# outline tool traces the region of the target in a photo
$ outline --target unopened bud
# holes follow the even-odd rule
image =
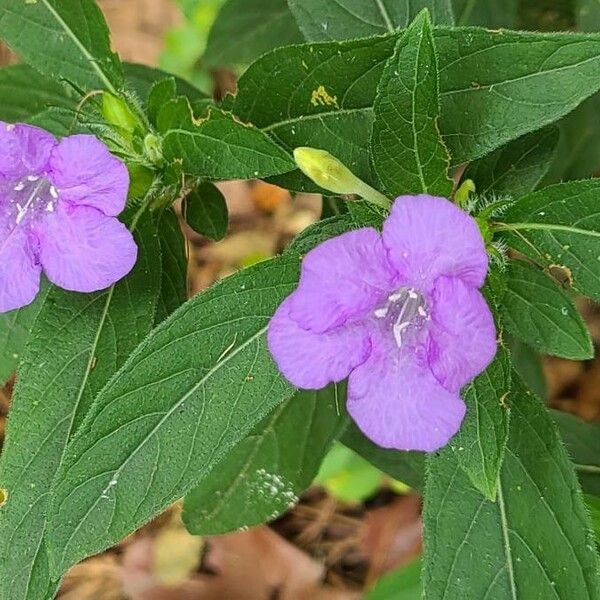
[[[299,147],[294,150],[294,160],[303,173],[319,186],[335,194],[349,195],[356,194],[377,205],[388,209],[390,203],[388,199],[354,175],[343,163],[326,151],[308,147]]]
[[[137,128],[142,126],[139,119],[124,100],[107,92],[104,92],[102,102],[102,114],[108,123],[128,132],[132,132]]]
[[[294,158],[299,168],[313,181],[322,188],[337,194],[358,194],[361,188],[362,182],[344,165],[327,151],[306,147],[302,147],[294,149]]]
[[[151,163],[158,165],[162,164],[162,160],[163,161],[161,144],[159,139],[156,135],[152,134],[147,134],[144,140],[144,153]]]

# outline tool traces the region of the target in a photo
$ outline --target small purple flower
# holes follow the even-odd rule
[[[445,445],[458,430],[465,414],[465,405],[460,396],[460,389],[488,366],[496,353],[496,333],[492,315],[480,291],[487,273],[488,259],[484,243],[475,220],[447,200],[423,195],[418,197],[404,196],[397,199],[381,234],[370,228],[356,230],[327,241],[311,251],[304,258],[299,286],[280,306],[270,322],[268,337],[270,350],[284,376],[298,388],[318,389],[348,377],[348,411],[362,431],[381,447],[409,450],[434,451]]]
[[[58,141],[44,130],[26,125],[12,125],[0,122],[0,313],[24,306],[33,301],[39,289],[42,270],[51,282],[65,289],[81,292],[91,292],[106,288],[129,273],[137,259],[137,247],[129,230],[114,217],[124,210],[130,178],[124,164],[110,154],[105,145],[92,135],[74,135]]]

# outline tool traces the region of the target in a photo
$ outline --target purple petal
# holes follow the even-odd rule
[[[346,378],[352,369],[366,360],[370,350],[369,338],[361,324],[357,324],[338,328],[329,332],[320,334],[303,329],[290,315],[290,306],[292,297],[288,297],[280,306],[270,322],[268,332],[268,346],[282,374],[297,387],[305,389],[320,389],[332,382],[339,382]]]
[[[57,142],[51,134],[39,128],[23,124],[11,125],[0,121],[0,174],[10,177],[19,177],[32,174],[41,174],[46,170],[51,153]]]
[[[91,292],[106,288],[121,279],[131,271],[137,259],[137,246],[129,230],[114,217],[108,217],[95,208],[85,206],[71,207],[59,200],[55,212],[47,215],[34,226],[39,239],[39,254],[41,262],[48,279],[62,288],[80,292]]]
[[[348,319],[362,316],[375,307],[393,286],[395,275],[387,260],[381,237],[374,229],[367,228],[346,233],[321,244],[309,252],[303,259],[300,282],[297,290],[292,296],[289,303],[290,315],[304,328],[320,333],[344,324]]]
[[[420,364],[409,351],[402,353],[394,352],[385,343],[375,345],[369,359],[349,374],[347,410],[363,433],[379,446],[386,448],[432,452],[444,446],[458,430],[465,415],[466,406],[457,393],[451,393],[441,386],[426,366]]]
[[[129,176],[125,165],[111,154],[105,145],[92,135],[75,135],[62,139],[50,157],[50,170],[49,177],[60,192],[61,199],[80,205],[92,206],[110,216],[117,216],[125,208],[129,184]]]
[[[464,284],[461,279],[442,277],[436,281],[432,297],[432,308],[429,332],[430,336],[429,362],[435,376],[446,389],[453,391],[457,391],[485,369],[492,361],[497,350],[496,330],[492,314],[484,298],[479,291]]]
[[[446,199],[421,195],[399,197],[395,202],[383,230],[383,242],[392,263],[408,283],[427,293],[439,275],[458,277],[471,286],[481,287],[486,277],[488,261],[485,245],[475,220]]]
[[[0,313],[7,312],[30,304],[35,298],[39,290],[41,270],[41,266],[37,264],[28,239],[25,233],[19,228],[11,230],[6,224],[0,227],[0,268]]]

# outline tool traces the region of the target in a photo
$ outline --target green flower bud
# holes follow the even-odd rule
[[[297,164],[304,174],[321,187],[337,194],[357,194],[360,192],[362,183],[351,171],[336,158],[326,151],[307,147],[301,147],[294,150],[294,157]]]
[[[356,194],[373,203],[384,208],[389,208],[390,202],[387,198],[358,178],[342,163],[328,152],[323,150],[306,147],[299,147],[294,150],[294,160],[303,173],[318,185],[324,189],[337,194],[349,195]]]
[[[144,154],[152,164],[161,165],[163,161],[161,144],[159,139],[156,135],[152,134],[148,134],[144,139]]]
[[[133,112],[124,100],[107,92],[103,92],[102,113],[108,123],[117,127],[124,131],[131,133],[137,128],[142,126],[140,120]]]

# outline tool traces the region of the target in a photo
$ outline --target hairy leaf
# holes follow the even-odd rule
[[[53,488],[50,518],[52,572],[57,576],[80,559],[110,546],[190,491],[271,410],[291,395],[292,389],[281,377],[266,347],[265,333],[272,313],[297,284],[299,267],[297,256],[264,262],[228,278],[191,300],[160,324],[132,355],[120,371],[101,392],[69,448]]]
[[[506,239],[510,245],[535,261],[546,265],[556,270],[561,270],[566,280],[577,290],[593,299],[600,300],[600,206],[598,199],[600,192],[600,180],[590,180],[564,183],[551,186],[525,196],[512,205],[502,219],[505,225],[499,225],[500,229],[506,230]]]
[[[57,80],[64,79],[87,91],[105,89],[113,91],[121,85],[123,78],[121,65],[117,56],[111,51],[108,27],[100,10],[94,0],[0,0],[0,37],[29,64],[44,75]]]
[[[228,209],[224,196],[216,186],[209,182],[203,182],[185,198],[182,209],[185,221],[194,231],[215,241],[221,240],[226,235],[228,224]]]
[[[454,164],[476,159],[524,135],[559,119],[600,88],[600,79],[597,75],[600,64],[600,36],[592,34],[545,34],[522,32],[497,32],[474,28],[440,28],[433,31],[439,59],[441,106],[440,129]],[[351,41],[313,44],[278,49],[258,59],[240,79],[238,93],[233,103],[233,112],[243,120],[263,129],[286,147],[311,146],[325,149],[341,160],[362,179],[373,185],[378,185],[369,161],[368,144],[372,127],[374,101],[385,64],[394,51],[396,35]],[[296,173],[276,179],[292,189],[316,189]]]
[[[450,0],[405,0],[401,2],[394,0],[288,0],[290,8],[307,40],[312,41],[337,40],[349,39],[393,32],[397,29],[405,27],[412,21],[423,8],[428,8],[434,24],[453,24],[454,19]]]
[[[200,177],[217,180],[258,178],[286,172],[295,168],[295,164],[287,153],[264,133],[252,126],[240,122],[228,113],[212,110],[207,118],[195,121],[190,111],[180,106],[173,106],[174,113],[171,127],[178,122],[178,126],[165,135],[163,143],[164,157],[170,161],[182,161],[183,172]]]
[[[157,225],[161,254],[161,282],[155,319],[156,325],[165,319],[187,300],[187,262],[186,243],[177,216],[171,207],[162,213],[158,221]]]
[[[488,368],[463,390],[461,394],[467,405],[467,414],[459,432],[450,442],[449,447],[455,452],[458,462],[466,473],[474,486],[491,501],[496,499],[498,477],[502,466],[509,429],[509,411],[511,404],[511,367],[507,351],[500,346],[494,361]]]
[[[590,521],[575,474],[553,424],[542,404],[515,377],[509,439],[498,485],[497,502],[492,502],[479,493],[463,472],[455,453],[448,449],[430,459],[425,497],[424,519],[426,556],[424,571],[425,597],[429,600],[460,597],[466,600],[501,600],[562,598],[593,599],[600,597],[597,556],[590,530]]]
[[[23,122],[51,106],[57,106],[69,108],[74,106],[75,102],[68,94],[65,87],[54,81],[43,77],[28,65],[13,65],[6,67],[0,68],[0,119],[10,122]]]
[[[593,357],[594,353],[591,337],[570,296],[538,268],[522,261],[513,261],[510,266],[507,279],[507,287],[502,306],[502,319],[511,334],[521,339],[539,352],[576,360],[585,360]]]
[[[52,577],[49,571],[46,529],[51,480],[63,458],[68,441],[80,424],[95,395],[125,360],[128,355],[151,329],[158,292],[160,258],[155,230],[150,222],[143,220],[138,225],[137,241],[140,249],[137,265],[129,276],[110,289],[92,294],[75,294],[53,287],[37,318],[20,370],[20,376],[13,396],[6,442],[0,463],[0,488],[7,490],[8,500],[0,510],[0,597],[4,600],[44,600],[53,593],[59,573]]]
[[[372,158],[376,172],[385,189],[394,197],[404,194],[428,193],[435,196],[449,197],[454,186],[448,176],[449,155],[441,139],[437,124],[439,113],[439,96],[436,52],[430,22],[426,13],[422,13],[399,39],[395,52],[386,65],[379,85],[374,105],[375,118],[371,142]]]
[[[585,422],[573,415],[552,410],[552,416],[559,428],[560,433],[573,463],[583,489],[587,493],[600,497],[600,424]]]
[[[518,197],[534,190],[546,174],[557,151],[559,132],[556,127],[552,126],[527,134],[480,159],[470,164],[465,172],[464,177],[475,181],[477,193],[482,194],[511,195]]]
[[[266,522],[273,519],[297,502],[298,496],[310,486],[326,454],[347,423],[342,389],[339,399],[337,386],[331,386],[321,391],[300,391],[276,408],[211,471],[185,499],[183,519],[190,532],[199,535],[213,535]]]

